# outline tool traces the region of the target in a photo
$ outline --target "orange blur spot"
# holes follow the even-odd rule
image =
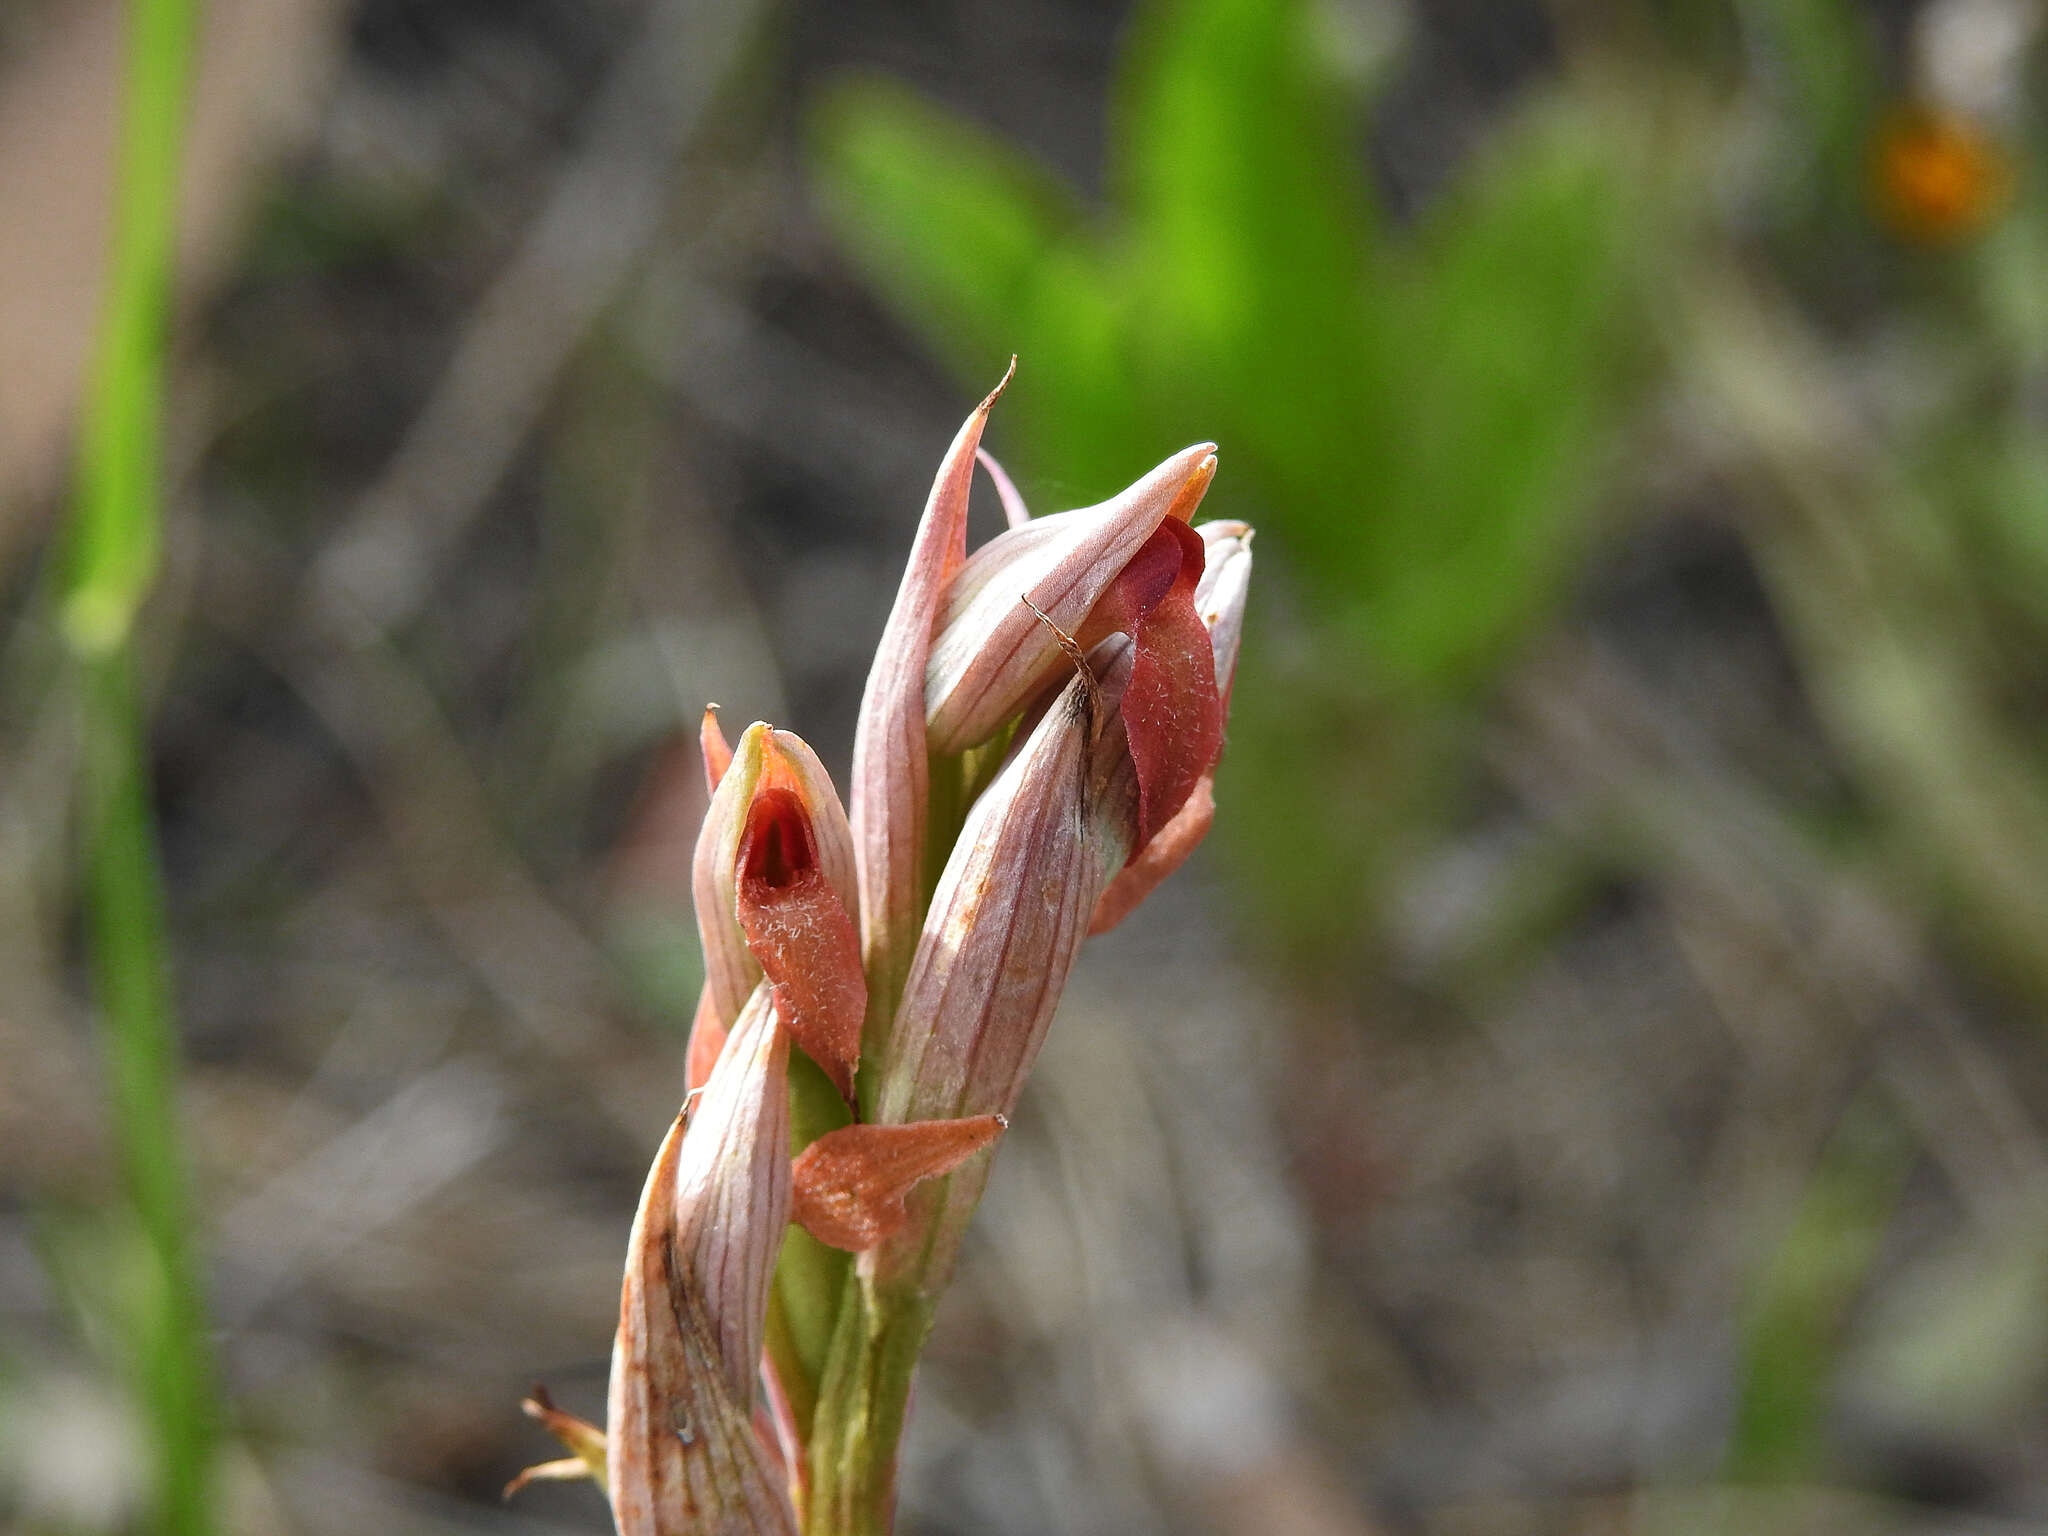
[[[1881,217],[1894,234],[1917,245],[1951,248],[1979,234],[2004,208],[2011,193],[2012,171],[2006,151],[1988,132],[1959,114],[1918,106],[1896,111],[1878,133],[1873,156],[1874,194]]]

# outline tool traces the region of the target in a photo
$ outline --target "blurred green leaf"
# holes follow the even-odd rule
[[[1210,437],[1225,465],[1211,507],[1256,521],[1303,597],[1301,643],[1287,653],[1253,643],[1234,738],[1271,805],[1329,803],[1329,753],[1263,752],[1242,745],[1314,719],[1323,735],[1358,740],[1362,782],[1347,821],[1251,816],[1261,830],[1234,839],[1268,869],[1258,877],[1284,933],[1310,928],[1346,944],[1397,839],[1454,787],[1466,696],[1555,600],[1585,543],[1602,445],[1628,403],[1635,262],[1644,237],[1636,143],[1610,121],[1596,95],[1538,103],[1509,117],[1491,146],[1411,231],[1388,227],[1367,184],[1360,152],[1361,90],[1335,63],[1313,6],[1257,0],[1182,0],[1145,9],[1133,24],[1112,111],[1111,208],[1099,216],[1019,151],[892,84],[852,81],[830,94],[816,116],[819,182],[833,223],[876,285],[976,390],[1014,349],[1023,367],[992,433],[1042,507],[1055,487],[1064,506],[1108,494],[1173,449]],[[1314,913],[1285,892],[1319,890]]]
[[[1581,548],[1600,445],[1617,422],[1628,372],[1619,329],[1634,311],[1629,249],[1635,234],[1629,167],[1608,145],[1613,125],[1574,103],[1551,102],[1528,114],[1427,219],[1414,248],[1406,252],[1391,349],[1402,360],[1382,502],[1388,514],[1361,529],[1360,540],[1387,593],[1372,622],[1383,654],[1413,676],[1457,678],[1537,618]]]
[[[815,119],[820,186],[835,227],[887,298],[931,336],[953,365],[974,378],[993,369],[992,383],[1020,311],[1029,310],[1049,252],[1081,224],[1081,206],[1051,176],[992,137],[885,79],[867,78],[846,83],[826,96]]]
[[[1211,421],[1235,420],[1230,453],[1249,455],[1276,491],[1323,499],[1345,442],[1356,442],[1363,424],[1355,382],[1369,378],[1369,266],[1377,259],[1377,221],[1360,184],[1352,130],[1357,110],[1318,54],[1307,8],[1255,0],[1204,0],[1153,14],[1135,30],[1119,109],[1112,178],[1123,194],[1127,277],[1137,293],[1133,346],[1145,357],[1147,386],[1159,409],[1184,413],[1190,423],[1176,436],[1196,438],[1225,430]]]

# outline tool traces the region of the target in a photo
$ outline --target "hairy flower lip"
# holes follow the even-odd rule
[[[1099,600],[1166,518],[1189,519],[1213,479],[1217,465],[1215,445],[1202,442],[1169,458],[1116,497],[1088,508],[1036,518],[993,539],[967,559],[951,582],[930,650],[925,681],[928,746],[936,754],[957,754],[987,739],[1056,679],[1063,664],[1057,642],[1032,609],[1068,634],[1080,634]]]
[[[882,1125],[857,1123],[828,1133],[803,1151],[793,1166],[792,1219],[824,1244],[850,1252],[865,1251],[898,1231],[909,1218],[904,1199],[922,1181],[950,1173],[964,1161],[989,1147],[1008,1126],[1007,1117],[997,1114],[964,1119]]]
[[[775,1011],[794,1041],[826,1072],[843,1098],[852,1103],[867,998],[859,942],[851,911],[822,873],[810,819],[795,793],[783,787],[759,787],[750,805],[738,857],[736,914],[750,952],[768,979]]]

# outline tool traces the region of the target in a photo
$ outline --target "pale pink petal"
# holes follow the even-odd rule
[[[996,491],[1005,516],[1007,526],[1013,529],[1023,526],[1031,521],[1031,514],[1016,486],[995,458],[984,449],[976,448],[976,459],[989,476]]]

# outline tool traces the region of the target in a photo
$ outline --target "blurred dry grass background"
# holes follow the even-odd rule
[[[2048,888],[2004,791],[1951,712],[1891,713],[1914,664],[1995,627],[1963,571],[2026,576],[2048,506],[1997,482],[2011,527],[1968,564],[1925,559],[1927,523],[1871,512],[1904,483],[1926,504],[1981,459],[1947,422],[1996,418],[2038,452],[2044,354],[2022,331],[2034,245],[1967,269],[1889,246],[1836,160],[1794,164],[1791,217],[1763,195],[1716,220],[1765,128],[1738,112],[1676,174],[1725,241],[1689,263],[1589,476],[1560,493],[1589,510],[1555,590],[1439,698],[1317,697],[1376,663],[1317,603],[1313,554],[1223,469],[1217,492],[1263,524],[1259,699],[1240,699],[1221,823],[1267,792],[1259,821],[1375,871],[1369,897],[1237,835],[1084,957],[927,1357],[907,1456],[905,1531],[1242,1534],[2048,1531],[2048,1066],[2026,904]],[[819,205],[816,102],[856,70],[904,80],[1102,201],[1124,11],[1048,0],[907,6],[669,0],[216,0],[195,111],[173,407],[170,573],[147,619],[156,776],[217,1336],[236,1411],[227,1521],[233,1531],[599,1531],[607,1522],[588,1489],[539,1486],[507,1510],[496,1490],[548,1447],[515,1408],[531,1380],[600,1417],[622,1242],[648,1154],[675,1105],[695,963],[685,867],[701,803],[687,735],[704,700],[796,729],[843,766],[865,663],[935,460],[975,390],[945,371],[978,336],[922,334],[882,300]],[[136,1435],[105,1353],[91,1214],[113,1189],[68,872],[76,746],[47,589],[51,521],[95,303],[117,8],[16,0],[0,23],[0,1524],[35,1533],[132,1528]],[[1754,39],[1839,10],[1871,44],[1880,92],[1904,91],[1916,6],[1361,3],[1319,10],[1331,52],[1384,71],[1351,147],[1395,227],[1423,218],[1536,91],[1596,98],[1698,35],[1744,92],[1798,68]],[[2033,618],[1957,661],[2000,742],[2040,743]],[[1324,759],[1412,731],[1451,741],[1370,835],[1380,781]],[[1019,452],[1042,510],[1090,487],[1026,403]],[[1698,139],[1709,119],[1677,73],[1643,92]],[[1308,944],[1269,916],[1275,891],[1336,917]],[[1014,395],[1044,401],[1069,360],[1026,352]],[[1133,476],[1175,443],[1144,440],[1117,461]],[[1959,320],[1948,292],[2008,294]]]

